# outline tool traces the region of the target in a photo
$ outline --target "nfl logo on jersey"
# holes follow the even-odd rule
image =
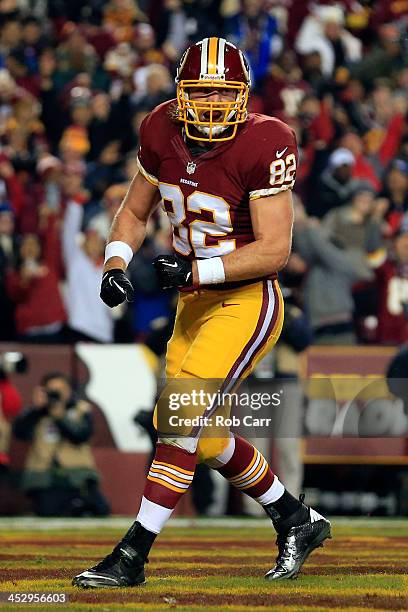
[[[196,164],[193,162],[188,162],[187,167],[186,165],[186,170],[189,175],[193,174],[195,172],[196,168]]]

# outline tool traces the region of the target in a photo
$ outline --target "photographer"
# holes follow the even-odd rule
[[[33,405],[16,418],[13,425],[13,433],[19,439],[31,442],[24,471],[22,486],[32,500],[35,513],[41,516],[73,516],[94,515],[103,516],[109,514],[109,507],[98,487],[98,476],[89,443],[93,428],[90,406],[86,401],[76,399],[73,394],[70,381],[64,374],[56,372],[46,375],[42,380],[40,386],[35,388],[33,394]]]

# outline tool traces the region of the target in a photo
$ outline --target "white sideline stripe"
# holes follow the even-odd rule
[[[0,517],[0,532],[5,535],[11,530],[20,531],[48,531],[64,529],[70,530],[107,529],[128,529],[135,519],[134,515],[127,516],[117,516],[105,518],[43,518],[30,516],[4,517]],[[264,518],[251,519],[247,518],[243,519],[239,518],[233,519],[229,517],[221,518],[192,518],[173,518],[169,520],[168,525],[173,528],[204,528],[221,527],[225,529],[246,528],[261,528],[270,527],[270,519]],[[341,526],[362,527],[366,529],[393,528],[393,529],[408,528],[408,519],[400,519],[386,518],[382,519],[366,517],[361,518],[334,516],[329,516],[331,523],[335,526]]]

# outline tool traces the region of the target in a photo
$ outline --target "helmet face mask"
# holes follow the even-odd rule
[[[193,140],[208,142],[223,142],[234,138],[239,124],[245,122],[247,115],[247,107],[250,83],[248,66],[242,53],[233,45],[223,39],[211,38],[199,42],[188,49],[181,59],[176,78],[177,88],[178,118],[184,125],[187,137]],[[215,90],[218,94],[216,101],[211,95]]]

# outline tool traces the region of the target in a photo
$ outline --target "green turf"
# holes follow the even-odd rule
[[[269,610],[291,612],[345,610],[349,612],[367,610],[408,610],[408,522],[377,521],[372,525],[369,520],[347,524],[333,522],[334,539],[310,557],[300,577],[296,580],[274,583],[263,581],[263,574],[272,566],[276,552],[272,530],[263,526],[255,529],[244,526],[232,529],[219,527],[167,528],[160,537],[160,544],[153,550],[147,572],[149,582],[140,589],[80,591],[70,585],[71,576],[91,565],[107,552],[124,531],[107,526],[103,529],[13,530],[0,524],[0,592],[64,592],[72,601],[65,605],[31,605],[24,608],[49,611],[61,609],[108,612],[123,609],[160,611],[175,609],[179,612],[223,612],[254,612]],[[3,602],[0,607],[9,610],[24,607]]]

